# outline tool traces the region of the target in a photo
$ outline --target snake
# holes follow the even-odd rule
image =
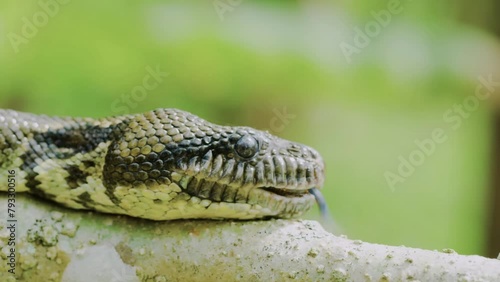
[[[99,118],[62,117],[32,114],[8,109],[0,109],[0,184],[0,191],[8,192],[7,181],[10,173],[15,172],[17,186],[15,192],[25,192],[71,209],[87,210],[159,221],[181,219],[233,219],[292,218],[302,215],[318,202],[321,210],[326,211],[326,205],[320,190],[324,182],[324,162],[320,154],[309,146],[279,138],[271,133],[244,126],[216,125],[188,112],[172,108],[161,108],[143,113]]]

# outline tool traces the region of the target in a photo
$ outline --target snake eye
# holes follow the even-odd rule
[[[242,137],[238,140],[234,146],[234,148],[236,152],[240,157],[245,158],[250,158],[254,156],[258,151],[259,147],[258,141],[253,137],[249,135],[247,135]]]

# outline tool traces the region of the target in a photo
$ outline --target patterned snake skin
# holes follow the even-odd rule
[[[244,219],[275,217],[287,218],[301,215],[314,204],[324,180],[324,164],[319,154],[312,148],[275,137],[269,133],[246,127],[232,127],[215,125],[187,112],[175,109],[159,109],[142,114],[96,119],[85,118],[51,117],[0,109],[0,183],[7,183],[8,170],[16,170],[17,192],[28,192],[73,209],[86,209],[156,220],[165,220],[185,218]],[[0,185],[0,190],[6,191],[6,185]]]

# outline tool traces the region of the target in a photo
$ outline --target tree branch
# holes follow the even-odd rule
[[[452,252],[440,252],[401,247],[395,247],[366,243],[335,236],[327,232],[316,221],[292,220],[242,221],[237,222],[196,220],[188,221],[155,222],[125,217],[64,209],[47,202],[17,194],[16,217],[16,278],[25,281],[220,281],[410,281],[500,281],[500,261],[477,256],[462,256]],[[0,240],[2,263],[0,267],[0,281],[15,281],[9,271],[9,233],[6,217],[1,223]],[[3,192],[0,196],[0,208],[7,211],[7,197]]]

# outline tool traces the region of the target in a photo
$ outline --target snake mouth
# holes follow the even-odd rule
[[[315,201],[319,208],[320,213],[322,218],[327,218],[329,214],[328,206],[324,197],[318,188],[312,187],[306,190],[301,190],[281,188],[269,187],[261,187],[260,189],[279,196],[287,198],[301,198],[305,196],[312,195]]]
[[[260,189],[264,190],[271,193],[284,197],[290,198],[301,197],[307,194],[310,194],[308,189],[301,190],[293,189],[280,188],[272,187],[261,187]]]

